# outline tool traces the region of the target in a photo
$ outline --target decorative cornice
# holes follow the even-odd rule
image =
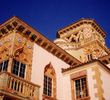
[[[93,26],[92,27],[104,37],[106,36],[106,32],[100,27],[94,19],[84,18],[81,19],[74,23],[61,29],[57,32],[57,37],[59,37],[61,33],[62,34],[63,34],[78,27],[84,24],[88,24]]]
[[[22,21],[18,18],[15,16],[13,17],[4,23],[0,25],[0,38],[4,37],[5,36],[14,30],[17,32],[15,33],[19,33],[27,38],[31,41],[35,43],[43,48],[54,55],[60,59],[61,59],[68,64],[74,66],[81,64],[81,62],[77,60],[77,59],[73,57],[65,51],[59,47],[54,43],[49,40],[39,32],[34,29],[23,21]]]

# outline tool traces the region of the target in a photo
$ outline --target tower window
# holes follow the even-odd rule
[[[25,76],[25,69],[26,65],[18,61],[17,62],[14,58],[13,62],[13,66],[12,73],[20,77],[24,78]]]
[[[92,54],[89,54],[87,55],[88,61],[91,61],[93,58]]]
[[[81,99],[88,96],[87,84],[86,77],[82,77],[78,79],[77,79],[73,82],[75,82],[75,95],[76,99]]]
[[[8,63],[9,60],[7,60],[0,63],[0,72],[5,71],[7,71]]]
[[[51,96],[52,92],[52,78],[48,77],[49,76],[44,75],[44,86],[43,93],[48,96]]]

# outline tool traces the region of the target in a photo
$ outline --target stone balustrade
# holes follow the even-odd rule
[[[40,87],[39,86],[32,83],[28,81],[26,81],[26,80],[16,76],[10,73],[6,72],[1,72],[0,75],[0,91],[2,91],[6,93],[10,93],[14,95],[20,96],[21,97],[26,99],[24,100],[39,100],[39,89]]]

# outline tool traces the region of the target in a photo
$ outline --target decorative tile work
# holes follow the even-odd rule
[[[14,43],[13,54],[14,58],[24,63],[25,65],[26,63],[26,78],[27,80],[31,80],[31,75],[32,65],[33,51],[33,45],[35,44],[28,39],[18,33],[17,32],[15,38]]]
[[[13,31],[10,32],[10,34],[8,34],[0,39],[0,45],[1,43],[0,48],[0,62],[5,60],[9,59],[8,72],[11,72],[12,68],[13,59],[17,59],[17,60],[22,62],[22,63],[26,64],[26,80],[30,80],[31,78],[32,62],[33,51],[33,47],[34,43],[30,41],[31,40],[25,38],[25,37],[13,30]]]

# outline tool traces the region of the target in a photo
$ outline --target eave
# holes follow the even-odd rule
[[[0,25],[0,38],[1,38],[9,34],[11,30],[12,31],[15,30],[16,32],[20,34],[29,39],[33,42],[40,46],[46,50],[50,53],[54,55],[68,64],[74,66],[81,64],[81,62],[75,58],[59,47],[54,43],[49,40],[39,32],[37,31],[33,28],[17,17],[15,16],[11,18],[4,23]]]
[[[57,32],[57,36],[59,37],[59,35],[65,33],[78,27],[85,24],[89,24],[90,25],[98,32],[105,38],[106,34],[106,32],[99,26],[95,20],[87,18],[83,18],[81,19],[76,22],[61,29]]]
[[[77,68],[85,66],[89,64],[91,64],[95,62],[97,62],[103,65],[104,69],[105,67],[110,73],[110,68],[105,65],[104,63],[97,59],[94,59],[88,62],[84,63],[83,63],[77,66],[71,66],[65,69],[63,67],[62,72],[63,73],[64,73]]]
[[[110,52],[109,54],[99,58],[99,60],[105,64],[110,64]]]

